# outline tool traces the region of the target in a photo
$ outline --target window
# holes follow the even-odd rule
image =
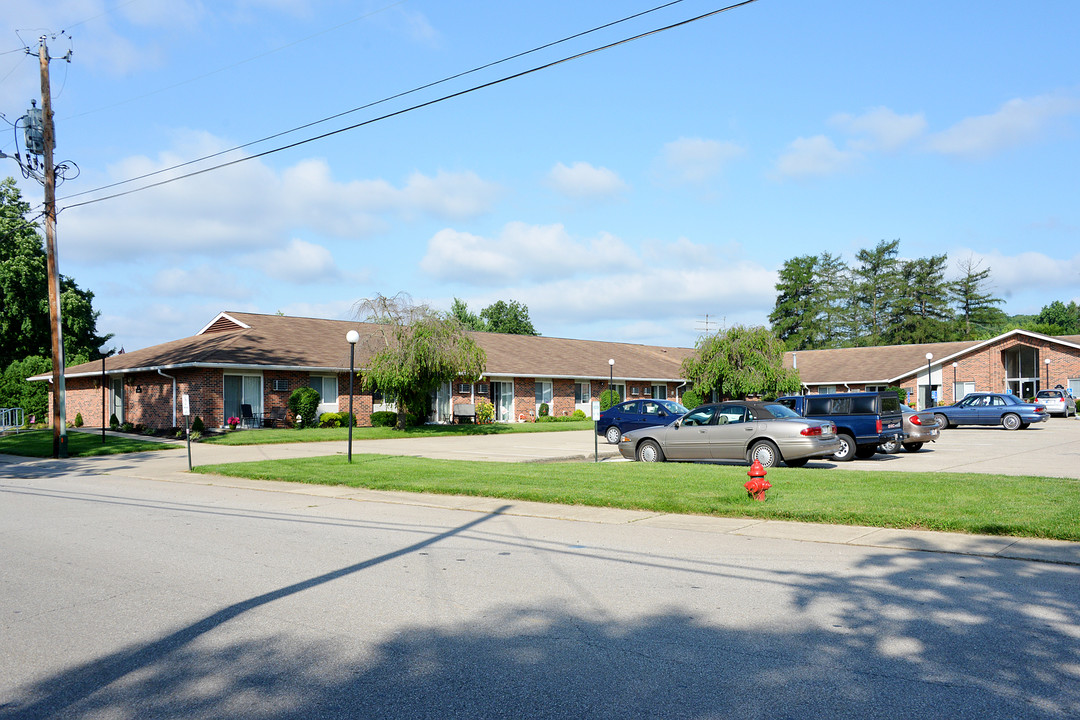
[[[575,382],[575,404],[588,404],[591,400],[591,386],[589,382]]]
[[[631,389],[631,395],[634,396],[638,396],[639,394],[639,390],[636,386]]]
[[[535,393],[536,411],[539,415],[539,405],[546,403],[549,407],[549,412],[551,409],[553,394],[553,383],[550,381],[538,381],[535,382]]]
[[[229,417],[235,417],[244,418],[241,408],[244,404],[250,406],[253,419],[260,417],[263,411],[262,390],[262,377],[257,375],[224,375],[224,413],[223,422]]]
[[[334,405],[336,407],[338,401],[337,376],[311,376],[308,384],[320,394],[320,406],[325,405]]]
[[[693,426],[708,425],[712,424],[713,418],[716,411],[716,406],[708,406],[697,409],[691,412],[684,417],[682,424],[685,426]]]
[[[832,403],[831,398],[815,398],[811,397],[806,399],[806,413],[808,416],[815,415],[828,415],[830,412],[830,407]]]
[[[661,407],[658,403],[649,401],[642,402],[642,414],[657,416],[660,414]]]
[[[884,391],[888,390],[888,387],[883,385],[867,385],[865,388],[866,391]]]
[[[472,393],[473,387],[471,383],[460,383],[458,387],[458,393],[464,395]]]
[[[490,387],[489,383],[476,383],[476,391],[478,395],[486,397],[490,394]]]
[[[954,384],[954,402],[957,402],[961,400],[969,394],[975,391],[975,382],[958,382]]]
[[[858,396],[851,398],[852,413],[857,414],[873,414],[876,412],[875,408],[877,396]]]
[[[717,422],[721,424],[735,424],[745,422],[746,418],[746,408],[739,406],[721,406],[720,413]]]
[[[667,385],[653,385],[652,388],[652,397],[659,400],[667,399]]]
[[[817,387],[817,392],[821,394],[827,394],[836,392],[835,386],[829,385],[822,385]]]

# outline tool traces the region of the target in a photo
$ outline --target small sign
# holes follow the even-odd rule
[[[939,399],[938,396],[938,391],[936,390],[932,390],[931,395],[933,400],[936,401]]]
[[[190,406],[189,395],[185,393],[182,396],[182,414],[185,416],[190,416]]]
[[[600,400],[593,400],[591,404],[592,412],[592,418],[594,421],[598,421],[601,415],[600,406]]]

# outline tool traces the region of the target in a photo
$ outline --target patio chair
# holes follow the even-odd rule
[[[251,404],[241,404],[240,408],[241,412],[241,426],[246,428],[251,427],[258,427],[261,423],[261,416],[253,414]]]
[[[286,409],[282,408],[273,408],[266,414],[264,414],[263,423],[264,427],[276,427],[280,424],[281,428],[286,426]]]

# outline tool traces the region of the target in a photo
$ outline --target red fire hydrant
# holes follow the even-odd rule
[[[747,474],[751,479],[744,484],[749,496],[759,501],[765,501],[765,492],[772,486],[765,478],[767,471],[756,458],[750,468]]]

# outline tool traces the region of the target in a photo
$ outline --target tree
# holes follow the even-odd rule
[[[861,250],[855,255],[859,265],[852,270],[854,308],[859,344],[871,346],[881,344],[886,334],[890,319],[894,314],[893,306],[898,290],[898,256],[899,240],[888,242],[883,240],[872,250]]]
[[[887,344],[913,344],[945,341],[949,337],[952,314],[949,302],[949,284],[945,279],[947,254],[904,261],[899,272],[901,280],[896,289],[896,296],[891,306],[891,315],[884,339]]]
[[[516,301],[507,302],[500,300],[481,310],[479,317],[485,321],[485,328],[487,332],[535,336],[539,335],[530,320],[527,306]]]
[[[455,297],[451,306],[451,315],[455,318],[467,329],[473,331],[485,331],[485,323],[479,316],[469,310],[467,304],[459,298]]]
[[[1062,301],[1056,300],[1043,308],[1032,324],[1024,326],[1028,329],[1050,335],[1067,335],[1080,334],[1080,308],[1075,301],[1071,301],[1067,306]]]
[[[50,372],[53,364],[48,357],[31,356],[24,359],[11,362],[0,376],[0,407],[18,407],[23,409],[27,420],[33,415],[38,422],[45,422],[48,412],[48,397],[49,385],[42,382],[28,383],[25,378]]]
[[[852,306],[852,281],[850,269],[840,256],[824,252],[817,259],[817,284],[816,301],[819,306],[821,335],[815,347],[840,347],[852,344],[857,336],[856,324]]]
[[[819,259],[811,254],[788,259],[778,274],[779,278],[775,287],[778,294],[772,311],[769,316],[772,330],[789,350],[811,349],[817,347],[823,334],[819,319],[821,298],[816,273]]]
[[[380,294],[359,303],[357,313],[359,320],[376,324],[362,341],[370,354],[368,366],[363,372],[362,385],[367,390],[377,389],[396,399],[398,411],[398,429],[406,428],[408,413],[420,418],[425,415],[428,396],[440,385],[460,377],[476,379],[482,376],[486,362],[486,354],[469,336],[464,326],[451,315],[436,312],[424,305],[415,305],[406,293],[400,293],[391,299]]]
[[[725,331],[699,338],[695,354],[685,359],[682,365],[682,375],[693,383],[695,390],[705,397],[715,390],[721,397],[742,398],[751,395],[775,395],[799,391],[800,385],[798,371],[783,368],[784,345],[774,334],[764,327],[747,327],[736,325]]]
[[[990,267],[980,270],[981,261],[977,262],[971,257],[958,262],[960,277],[949,286],[950,295],[955,311],[961,338],[970,339],[974,333],[992,331],[1006,321],[1005,313],[997,306],[1003,304],[1003,300],[992,295],[987,287],[990,277]]]
[[[13,361],[32,356],[51,356],[51,334],[49,314],[46,252],[43,239],[33,224],[25,219],[31,209],[22,198],[12,178],[0,182],[0,292],[4,302],[0,306],[0,367],[6,367]],[[112,335],[98,335],[96,324],[99,314],[92,307],[93,293],[81,289],[70,277],[60,276],[60,297],[65,353],[68,357],[82,356],[92,360],[102,357],[99,349]]]

